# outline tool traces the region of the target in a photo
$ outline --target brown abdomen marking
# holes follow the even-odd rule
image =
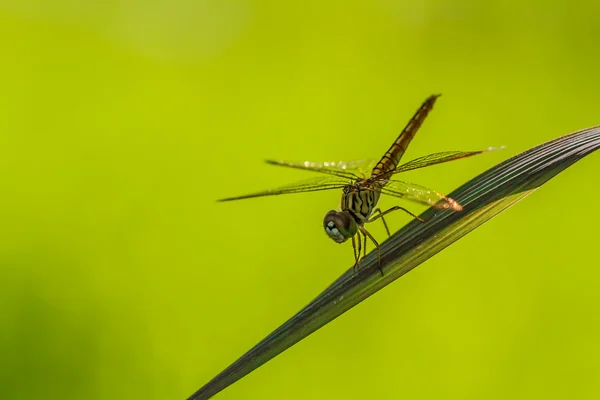
[[[400,160],[407,148],[410,142],[415,135],[424,120],[433,106],[436,100],[441,95],[433,95],[428,97],[408,123],[396,140],[378,163],[372,170],[372,176],[382,175],[392,171],[397,167]]]

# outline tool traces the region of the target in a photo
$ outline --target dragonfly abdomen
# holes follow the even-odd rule
[[[435,102],[439,95],[433,95],[426,99],[419,109],[415,114],[390,148],[384,155],[372,171],[372,176],[379,176],[390,172],[396,169],[400,160],[425,118],[432,109]]]

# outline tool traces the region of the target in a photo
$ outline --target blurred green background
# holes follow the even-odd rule
[[[443,94],[407,153],[407,159],[443,150],[472,150],[506,144],[504,151],[407,174],[404,178],[447,192],[494,164],[536,144],[598,123],[600,2],[592,1],[551,2],[407,1],[377,0],[365,1],[110,1],[106,2],[7,0],[0,3],[0,182],[0,386],[3,399],[184,399],[305,305],[352,264],[351,244],[337,245],[321,231],[323,214],[339,204],[339,191],[276,197],[217,204],[216,199],[294,182],[314,175],[264,165],[264,158],[315,161],[380,157],[428,94]],[[465,399],[596,398],[600,397],[600,298],[597,241],[600,154],[594,154],[566,171],[530,197],[218,395],[222,399],[315,399],[348,398]],[[389,222],[396,230],[408,221],[406,215],[390,215]],[[371,231],[383,241],[385,231],[376,225]],[[381,206],[398,204],[386,198]]]

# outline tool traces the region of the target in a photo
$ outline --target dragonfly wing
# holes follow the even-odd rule
[[[381,189],[381,193],[383,194],[400,198],[441,209],[451,209],[455,211],[462,211],[462,206],[457,202],[434,190],[422,186],[407,182],[391,180]]]
[[[321,177],[319,178],[313,178],[309,180],[298,182],[297,183],[273,189],[245,195],[216,200],[220,202],[236,200],[250,198],[295,193],[319,191],[337,189],[343,188],[347,184],[351,182],[346,179],[335,177]]]
[[[491,151],[498,150],[502,148],[490,148],[485,150],[468,152],[460,151],[452,151],[435,153],[418,158],[398,166],[392,173],[393,174],[416,169],[460,159],[477,155]]]
[[[352,180],[366,177],[370,174],[373,167],[377,164],[377,160],[362,160],[344,161],[322,162],[311,162],[307,161],[301,162],[295,162],[272,160],[266,160],[267,163],[273,165],[299,169],[308,170],[316,172],[328,174]]]

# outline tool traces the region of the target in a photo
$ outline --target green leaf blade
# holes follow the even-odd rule
[[[222,390],[362,301],[405,274],[454,242],[527,196],[562,171],[582,158],[600,148],[600,127],[593,127],[544,143],[505,161],[472,179],[449,195],[463,206],[463,212],[442,211],[431,208],[420,215],[427,223],[413,220],[381,244],[381,265],[385,274],[382,278],[378,269],[376,252],[371,252],[361,262],[361,272],[353,274],[352,267],[309,304],[190,397],[190,400],[207,399]]]

